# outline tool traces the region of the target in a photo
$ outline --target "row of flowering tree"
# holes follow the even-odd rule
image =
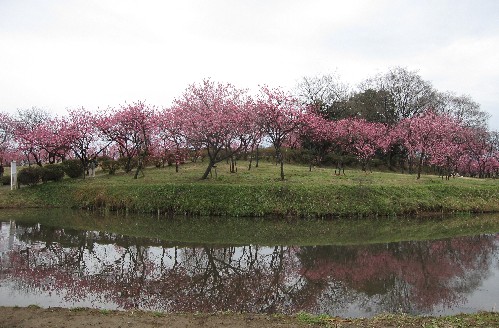
[[[205,80],[200,83],[188,86],[169,108],[160,109],[140,101],[105,110],[97,115],[83,108],[71,110],[64,117],[55,117],[36,109],[22,111],[15,117],[0,112],[0,161],[5,162],[12,159],[21,160],[29,164],[41,165],[72,158],[79,160],[85,170],[99,156],[105,155],[123,161],[124,171],[129,172],[136,166],[135,179],[140,173],[149,157],[163,158],[172,157],[177,169],[186,151],[196,152],[203,151],[207,156],[208,162],[202,178],[207,178],[220,161],[231,161],[243,152],[252,152],[263,143],[274,146],[276,162],[280,167],[280,177],[284,180],[284,147],[303,147],[306,139],[309,148],[320,148],[322,153],[336,152],[355,156],[365,171],[374,157],[397,147],[407,154],[409,165],[417,168],[418,179],[425,164],[437,167],[448,175],[455,172],[482,177],[499,173],[499,139],[496,133],[463,124],[455,118],[444,114],[437,114],[430,109],[392,124],[373,122],[354,117],[335,120],[327,119],[312,106],[305,106],[294,97],[282,89],[262,86],[257,96],[251,96],[247,90],[239,89],[232,85]]]

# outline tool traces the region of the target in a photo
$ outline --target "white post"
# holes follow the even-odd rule
[[[17,171],[16,162],[15,160],[11,162],[11,190],[16,189],[17,189]]]

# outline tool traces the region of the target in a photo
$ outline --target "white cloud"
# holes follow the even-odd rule
[[[470,95],[488,111],[494,114],[492,126],[499,130],[499,100],[494,92],[498,82],[499,62],[495,59],[499,45],[499,24],[495,16],[499,9],[498,1],[347,1],[310,0],[244,1],[215,0],[159,1],[100,0],[96,1],[47,0],[43,1],[1,1],[0,6],[0,86],[2,92],[0,111],[35,106],[61,111],[66,107],[84,106],[93,108],[119,105],[125,101],[144,100],[160,106],[169,106],[173,98],[180,95],[187,85],[207,77],[236,84],[241,87],[256,88],[259,83],[292,87],[301,76],[338,71],[345,81],[353,85],[370,76],[394,66],[402,66],[419,71],[423,78],[431,81],[439,89]]]

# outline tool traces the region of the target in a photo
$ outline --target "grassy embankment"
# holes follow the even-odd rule
[[[344,176],[334,176],[332,168],[315,168],[310,173],[307,166],[285,165],[286,181],[278,180],[278,167],[268,162],[260,163],[260,167],[248,171],[245,162],[239,162],[239,173],[231,174],[224,163],[218,166],[218,177],[200,181],[205,164],[185,164],[177,174],[173,168],[147,168],[144,177],[134,180],[131,175],[119,174],[112,176],[101,174],[92,179],[65,180],[57,183],[48,183],[13,191],[3,188],[0,192],[0,207],[65,207],[114,210],[129,212],[171,214],[198,216],[220,216],[297,217],[318,218],[341,217],[386,216],[429,213],[480,212],[499,212],[499,180],[463,178],[457,178],[446,181],[434,175],[425,175],[418,181],[414,175],[380,172],[366,173],[356,170],[348,170]]]

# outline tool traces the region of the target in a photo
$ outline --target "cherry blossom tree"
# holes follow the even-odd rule
[[[70,150],[70,143],[71,139],[68,138],[68,132],[66,131],[68,128],[68,121],[64,118],[59,118],[57,117],[42,125],[42,127],[46,132],[47,134],[45,138],[46,142],[42,145],[43,149],[47,152],[48,156],[48,163],[54,163],[59,160],[64,160]]]
[[[101,121],[95,114],[84,108],[70,109],[68,113],[67,125],[62,134],[66,139],[69,144],[73,156],[81,161],[84,172],[88,169],[90,162],[96,158],[100,154],[109,146],[110,142],[106,142],[101,139],[99,135],[99,125]]]
[[[248,170],[251,170],[254,157],[255,159],[255,167],[259,167],[259,148],[264,136],[262,128],[257,124],[257,120],[255,108],[254,107],[252,111],[249,115],[255,117],[250,119],[248,122],[251,126],[248,130],[249,132],[246,139],[245,139],[247,144],[245,150],[249,152],[249,157]]]
[[[201,178],[206,179],[217,163],[233,156],[241,151],[247,145],[249,112],[248,108],[251,104],[251,100],[245,90],[240,90],[229,84],[216,83],[206,79],[200,84],[191,84],[184,92],[182,96],[174,101],[173,110],[180,121],[187,141],[191,145],[201,144],[207,151],[209,160],[208,166]]]
[[[301,128],[305,126],[304,116],[305,112],[305,107],[294,97],[281,89],[277,88],[272,89],[266,86],[262,86],[259,98],[257,99],[258,123],[275,148],[277,161],[280,163],[280,176],[283,181],[285,177],[284,172],[284,158],[282,152],[282,147],[294,137],[298,135]]]
[[[0,164],[3,164],[9,155],[13,147],[13,120],[11,116],[5,113],[0,113]]]
[[[309,171],[311,171],[314,163],[319,164],[326,155],[326,154],[332,150],[332,145],[331,140],[330,129],[333,124],[333,122],[326,120],[321,114],[317,114],[316,110],[309,110],[303,117],[305,124],[301,131],[301,146],[308,151],[310,155],[309,162]]]
[[[420,178],[423,165],[427,160],[429,163],[431,158],[436,163],[442,164],[444,159],[450,164],[451,159],[456,157],[459,153],[458,145],[464,142],[459,136],[460,127],[457,121],[446,115],[438,115],[432,110],[428,110],[419,115],[402,120],[394,131],[395,136],[408,151],[410,162],[417,161],[417,179]]]
[[[17,116],[14,119],[14,128],[13,133],[19,150],[25,157],[29,165],[33,162],[41,167],[47,154],[46,153],[41,146],[40,140],[38,134],[39,127],[51,118],[50,114],[44,110],[34,107],[30,109],[18,110]]]
[[[346,152],[356,156],[362,166],[363,171],[367,170],[370,161],[375,155],[379,151],[385,152],[388,148],[391,140],[387,136],[387,126],[381,123],[369,122],[363,119],[356,119],[350,118],[331,123],[334,127],[331,134],[332,140],[340,145]]]
[[[468,174],[482,178],[486,177],[499,170],[498,163],[498,155],[499,151],[496,133],[482,129],[468,129],[467,139],[464,144],[465,154],[461,159],[460,166],[461,171],[467,172]]]
[[[183,157],[183,151],[186,147],[186,139],[183,127],[183,122],[180,113],[180,108],[172,109],[166,108],[157,115],[156,133],[158,145],[158,149],[161,149],[163,153],[169,152],[172,153],[175,163],[175,168],[176,172],[179,172],[179,165]]]
[[[430,165],[434,165],[439,169],[439,173],[448,180],[457,170],[459,162],[465,154],[465,145],[468,138],[467,129],[458,121],[447,115],[436,116],[436,125],[440,131],[437,132],[438,136],[431,145],[428,150],[429,162]]]
[[[133,159],[137,158],[137,168],[134,176],[135,180],[143,169],[144,161],[149,154],[150,146],[150,133],[154,124],[154,117],[155,108],[140,101],[132,104],[123,105],[117,110],[111,109],[104,115],[99,118],[99,127],[104,139],[117,144],[121,156],[127,160],[124,168],[127,173],[132,170],[133,163]]]

